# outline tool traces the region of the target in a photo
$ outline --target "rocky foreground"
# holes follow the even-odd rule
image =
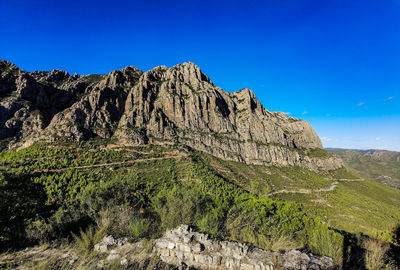
[[[335,266],[332,259],[328,257],[320,257],[294,250],[278,252],[272,251],[268,251],[253,247],[246,244],[226,241],[219,241],[210,239],[208,235],[193,231],[188,225],[182,225],[175,230],[167,231],[163,237],[155,241],[153,252],[166,264],[184,269],[208,269],[212,270],[229,269],[258,270],[288,269],[334,269]],[[115,239],[111,236],[106,236],[102,241],[95,246],[96,251],[108,254],[106,260],[113,260],[118,259],[121,264],[133,264],[136,257],[130,258],[128,254],[133,245],[128,243],[123,239]]]
[[[323,151],[321,141],[311,126],[305,121],[290,117],[281,112],[270,112],[259,102],[252,91],[247,89],[229,93],[214,85],[208,77],[193,63],[188,62],[169,68],[161,66],[145,72],[131,66],[111,72],[107,75],[70,76],[67,72],[59,70],[27,72],[4,60],[0,60],[0,139],[7,139],[10,147],[26,147],[37,141],[61,140],[71,140],[80,141],[96,136],[103,138],[115,138],[121,144],[178,143],[203,151],[224,159],[254,164],[285,166],[300,166],[314,171],[338,169],[344,166],[340,159]]]
[[[320,257],[297,250],[281,251],[267,251],[246,244],[234,242],[213,240],[208,235],[193,231],[189,225],[182,225],[176,229],[168,231],[160,238],[152,242],[144,241],[129,243],[126,238],[116,239],[109,235],[104,237],[99,243],[94,246],[94,254],[79,257],[72,249],[36,248],[28,249],[8,255],[0,255],[0,268],[5,267],[23,270],[34,268],[40,265],[48,267],[62,267],[62,269],[121,269],[155,269],[159,270],[180,269],[200,269],[215,270],[232,269],[255,270],[304,270],[308,269],[319,270],[337,269],[332,259],[326,256]],[[58,261],[53,264],[47,263],[50,261]]]

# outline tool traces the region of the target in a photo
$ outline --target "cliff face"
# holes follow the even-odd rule
[[[187,62],[170,68],[160,66],[144,73],[132,66],[105,75],[71,76],[65,71],[54,70],[50,72],[25,72],[8,62],[0,60],[0,139],[12,138],[11,146],[23,147],[39,140],[52,140],[63,139],[82,140],[95,136],[107,138],[114,137],[124,144],[157,143],[165,140],[182,144],[211,154],[221,158],[253,164],[263,164],[283,166],[299,166],[314,170],[322,169],[327,170],[343,167],[341,160],[324,152],[319,138],[310,125],[305,121],[290,117],[280,112],[271,112],[265,109],[251,90],[245,89],[232,93],[227,92],[216,86],[210,80],[195,64]]]

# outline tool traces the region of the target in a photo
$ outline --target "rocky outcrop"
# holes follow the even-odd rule
[[[133,67],[128,67],[105,75],[71,76],[65,71],[55,70],[48,72],[27,72],[19,70],[15,65],[5,61],[0,61],[0,138],[13,138],[12,146],[26,147],[36,141],[61,139],[82,140],[95,136],[106,138],[116,137],[122,144],[158,143],[166,140],[182,144],[211,154],[224,159],[254,164],[286,166],[299,166],[315,171],[336,169],[343,166],[341,160],[323,151],[321,141],[311,126],[305,121],[290,117],[280,112],[271,112],[265,109],[251,90],[245,89],[232,93],[227,92],[216,86],[195,64],[188,62],[169,68],[162,66],[143,72]],[[316,149],[324,155],[313,155]]]
[[[234,269],[257,270],[289,269],[293,270],[314,269],[334,269],[335,267],[332,259],[327,257],[318,257],[311,254],[303,253],[297,250],[284,251],[280,252],[268,251],[257,248],[241,243],[225,241],[218,241],[210,239],[208,235],[196,232],[186,225],[182,225],[175,230],[167,231],[165,235],[156,241],[155,246],[155,250],[162,261],[174,265],[183,265],[200,269]]]
[[[188,225],[182,225],[174,230],[167,231],[164,236],[156,240],[154,244],[153,253],[159,257],[165,264],[170,265],[184,269],[213,269],[217,270],[228,269],[263,270],[269,270],[280,269],[284,270],[327,269],[335,269],[335,265],[332,259],[328,257],[320,257],[294,250],[277,252],[263,250],[246,244],[226,241],[219,241],[210,239],[208,235],[193,231]],[[135,249],[140,244],[136,243],[130,244],[124,239],[115,239],[111,236],[105,236],[101,242],[95,245],[95,250],[99,252],[107,255],[106,260],[120,260],[121,264],[128,265],[134,263],[135,257],[129,256],[130,251]]]

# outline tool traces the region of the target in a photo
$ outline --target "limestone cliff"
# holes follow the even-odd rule
[[[195,149],[207,152],[220,158],[248,163],[284,166],[299,166],[313,170],[328,170],[343,167],[340,159],[323,151],[321,141],[311,126],[305,121],[290,117],[281,112],[271,112],[265,109],[251,90],[245,89],[232,93],[227,92],[216,86],[210,80],[195,64],[188,62],[169,68],[163,66],[157,67],[144,73],[136,68],[128,67],[105,75],[71,76],[65,71],[55,70],[48,72],[27,72],[19,70],[14,64],[0,60],[0,139],[10,138],[12,146],[23,147],[39,140],[55,140],[59,139],[82,140],[95,136],[106,138],[116,137],[122,144],[158,143],[168,141],[186,145]]]

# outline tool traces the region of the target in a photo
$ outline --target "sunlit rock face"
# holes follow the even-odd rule
[[[252,164],[286,166],[298,166],[312,170],[329,170],[343,167],[341,160],[334,156],[317,156],[310,154],[315,150],[323,151],[321,141],[309,123],[289,116],[281,112],[271,112],[264,108],[251,90],[245,89],[232,93],[227,92],[216,86],[210,80],[195,64],[188,62],[169,68],[163,66],[157,67],[144,73],[135,67],[129,67],[111,72],[107,75],[70,76],[67,72],[58,70],[47,72],[27,72],[19,70],[14,64],[0,60],[0,139],[11,138],[10,147],[25,147],[36,141],[65,139],[81,141],[96,136],[107,138],[115,137],[122,144],[138,144],[174,142],[209,153],[220,158]]]

